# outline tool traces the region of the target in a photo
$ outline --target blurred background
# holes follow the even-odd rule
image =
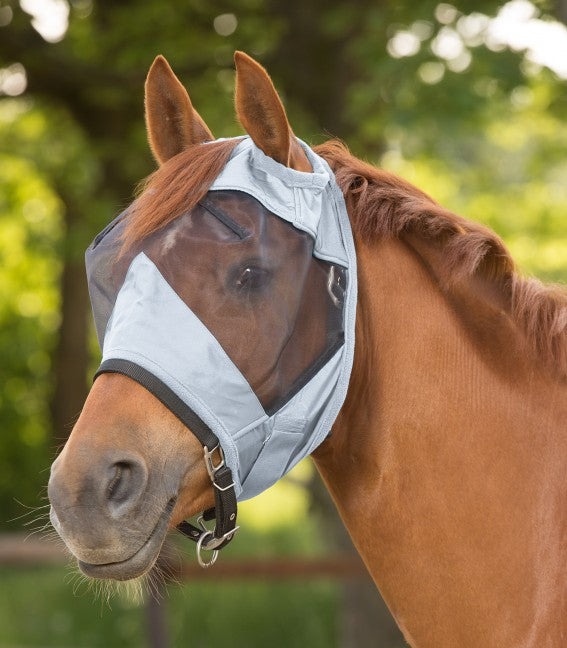
[[[165,54],[216,137],[241,134],[233,112],[233,51],[240,48],[266,65],[286,105],[294,132],[314,145],[333,135],[344,139],[356,155],[403,175],[455,212],[490,225],[505,239],[523,272],[558,282],[567,280],[567,0],[458,1],[454,4],[406,0],[239,0],[231,3],[202,0],[0,0],[0,469],[0,646],[221,646],[397,647],[405,645],[371,583],[363,575],[331,505],[308,460],[263,496],[241,506],[241,535],[222,554],[218,571],[210,570],[205,581],[191,571],[167,588],[160,605],[119,593],[109,601],[81,581],[55,550],[35,551],[34,539],[42,533],[48,467],[79,413],[100,354],[92,331],[82,253],[94,235],[131,200],[136,183],[155,168],[146,141],[143,117],[143,81],[156,54]],[[178,550],[194,565],[193,548],[181,543]]]

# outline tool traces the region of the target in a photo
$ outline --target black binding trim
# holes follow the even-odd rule
[[[95,374],[93,380],[104,373],[118,373],[126,376],[134,380],[150,392],[178,418],[197,438],[204,447],[211,451],[219,445],[218,439],[206,423],[164,383],[152,373],[134,362],[123,359],[110,359],[103,362]],[[215,507],[206,511],[204,515],[205,520],[216,520],[214,532],[214,537],[218,539],[223,538],[223,542],[214,548],[219,549],[227,545],[234,536],[234,532],[236,528],[237,502],[233,483],[232,472],[228,466],[224,466],[216,470],[212,479],[215,501]],[[198,542],[202,535],[210,532],[198,528],[185,521],[178,525],[177,529],[193,541]]]
[[[342,331],[337,337],[334,343],[330,346],[311,364],[307,370],[300,375],[285,394],[274,402],[269,404],[265,409],[266,414],[270,416],[274,415],[280,409],[308,383],[327,363],[344,344],[344,334]]]
[[[210,199],[207,197],[202,198],[198,204],[215,217],[238,236],[240,239],[244,239],[250,236],[251,232],[237,223],[223,210]]]
[[[96,235],[90,247],[93,251],[102,240],[104,238],[126,217],[128,212],[128,208],[123,211],[117,216],[100,232]]]

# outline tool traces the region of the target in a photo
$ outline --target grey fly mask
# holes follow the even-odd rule
[[[246,137],[235,148],[227,164],[198,205],[122,254],[122,233],[128,218],[128,209],[98,235],[85,253],[90,295],[103,360],[98,373],[119,372],[141,383],[177,415],[202,441],[216,493],[216,531],[187,526],[185,532],[211,550],[225,545],[235,532],[236,501],[250,498],[271,486],[325,439],[345,399],[353,358],[357,288],[355,248],[344,199],[326,162],[302,143],[314,173],[306,173],[287,168],[268,157]],[[224,460],[213,466],[212,449],[219,444]],[[218,522],[227,510],[234,519]]]

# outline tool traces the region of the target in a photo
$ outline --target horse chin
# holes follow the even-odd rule
[[[111,579],[119,581],[127,581],[141,576],[148,572],[156,562],[167,533],[176,498],[171,498],[150,535],[141,547],[127,559],[116,562],[112,562],[96,564],[90,563],[77,559],[79,568],[86,576],[97,579]]]

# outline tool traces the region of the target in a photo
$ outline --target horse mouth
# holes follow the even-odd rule
[[[151,533],[142,546],[131,556],[124,560],[116,562],[93,564],[78,560],[78,566],[85,575],[97,579],[112,579],[122,581],[129,580],[140,576],[149,571],[156,561],[166,536],[174,506],[177,498],[171,498],[167,504]]]

